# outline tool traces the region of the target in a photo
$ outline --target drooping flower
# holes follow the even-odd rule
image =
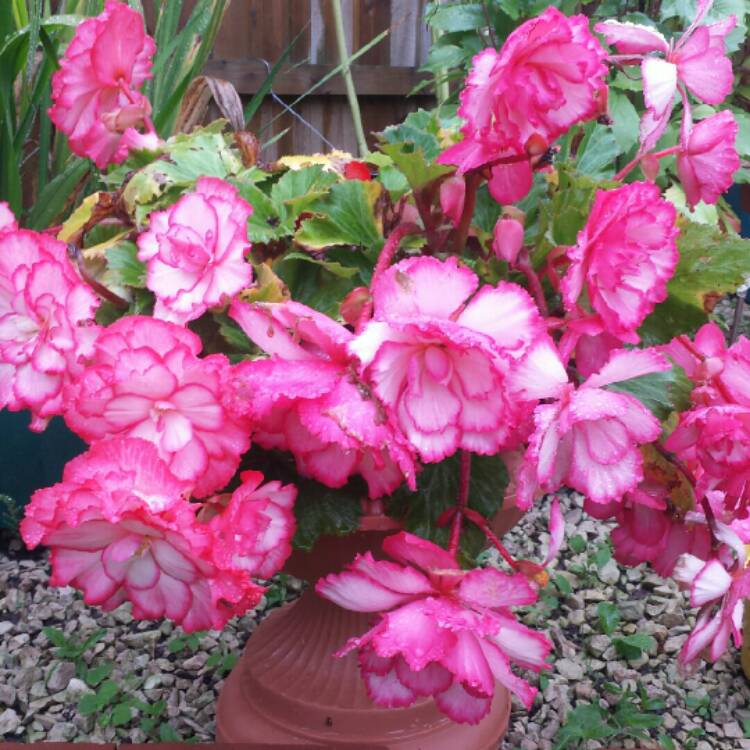
[[[517,285],[501,282],[496,287],[486,286],[477,292],[478,277],[452,257],[445,261],[429,257],[408,258],[389,268],[373,285],[374,317],[350,345],[364,366],[365,377],[373,384],[375,393],[394,412],[405,435],[426,462],[436,462],[461,449],[489,455],[505,445],[528,412],[522,405],[507,398],[503,382],[507,373],[535,339],[546,336],[539,312],[527,292]]]
[[[700,608],[693,631],[685,643],[679,657],[680,666],[687,671],[693,662],[703,654],[712,662],[720,658],[726,650],[731,636],[738,648],[742,645],[742,624],[745,600],[750,594],[750,568],[746,567],[746,554],[744,545],[732,530],[718,523],[716,532],[722,544],[717,555],[705,560],[689,554],[683,555],[674,571],[674,578],[690,591],[690,605]]]
[[[346,348],[354,336],[350,331],[326,316],[296,302],[251,305],[236,300],[229,311],[251,340],[269,354],[270,358],[244,362],[233,368],[232,385],[227,400],[234,412],[248,415],[255,426],[253,440],[262,447],[289,451],[295,456],[298,471],[331,487],[342,487],[353,474],[360,474],[367,482],[371,499],[389,494],[405,481],[415,488],[416,465],[409,445],[366,383],[357,376],[356,363]]]
[[[606,332],[628,343],[639,343],[637,329],[658,303],[667,297],[667,283],[674,273],[679,256],[675,240],[679,232],[675,225],[677,211],[670,202],[662,198],[658,186],[638,181],[612,190],[597,192],[586,226],[579,232],[576,245],[567,250],[571,265],[560,285],[566,309],[570,311],[578,309],[579,299],[584,288],[595,317],[588,320],[590,334]]]
[[[459,113],[466,121],[462,129],[464,140],[445,151],[438,159],[440,163],[457,165],[459,174],[488,165],[493,167],[488,189],[499,203],[510,203],[522,199],[531,187],[532,176],[530,157],[542,155],[557,137],[564,134],[572,125],[597,117],[598,101],[606,74],[605,51],[589,30],[588,21],[584,15],[568,17],[551,6],[537,17],[524,23],[511,33],[500,51],[485,49],[475,57],[461,97]]]
[[[624,56],[619,64],[640,64],[643,78],[644,95],[647,111],[641,123],[641,137],[642,151],[648,151],[654,147],[666,128],[674,105],[675,94],[679,91],[688,108],[686,89],[703,102],[714,105],[721,103],[730,92],[733,84],[732,64],[725,51],[725,38],[736,26],[736,18],[732,16],[710,25],[701,24],[713,4],[713,0],[699,0],[695,20],[678,40],[669,42],[655,29],[637,24],[608,20],[595,25],[595,30],[603,35],[608,43]],[[660,53],[665,57],[659,57],[652,53]]]
[[[652,350],[615,351],[601,371],[592,375],[577,389],[570,383],[560,360],[544,346],[534,348],[511,378],[511,385],[522,398],[554,398],[554,402],[538,405],[534,412],[534,428],[519,476],[517,502],[520,507],[529,508],[539,491],[552,492],[564,485],[579,491],[593,502],[602,503],[620,500],[626,492],[634,489],[643,478],[643,460],[638,446],[656,440],[662,431],[659,421],[641,402],[631,395],[607,390],[605,386],[669,368],[668,360]]]
[[[210,559],[214,541],[210,527],[195,520],[197,507],[186,500],[191,484],[174,476],[149,442],[133,438],[120,438],[99,442],[67,464],[61,483],[35,492],[21,525],[21,534],[30,549],[41,543],[51,547],[52,586],[74,586],[83,590],[86,604],[100,605],[106,612],[129,600],[136,619],[152,619],[166,616],[180,624],[187,631],[220,628],[234,615],[240,615],[259,602],[263,591],[240,566],[217,567]]]
[[[153,129],[149,118],[151,110],[149,100],[138,90],[151,76],[152,57],[155,51],[154,40],[145,33],[142,15],[127,5],[116,0],[108,0],[102,13],[79,24],[52,80],[52,105],[48,114],[56,127],[68,136],[71,150],[80,156],[92,159],[100,170],[112,163],[120,163],[126,158],[130,147],[152,147],[154,138]],[[144,135],[137,129],[145,127],[149,132]]]
[[[241,474],[242,484],[232,494],[226,506],[219,514],[212,517],[209,522],[214,544],[211,554],[216,565],[223,569],[242,569],[252,576],[269,579],[281,569],[292,550],[291,541],[297,528],[293,508],[297,492],[294,485],[282,485],[277,480],[262,485],[263,476],[260,472],[246,471]]]
[[[681,149],[677,155],[677,171],[689,205],[694,206],[701,200],[709,204],[716,203],[720,195],[731,187],[733,174],[740,166],[740,159],[735,146],[738,128],[734,115],[730,110],[724,110],[713,115],[686,129]]]
[[[156,294],[154,317],[184,324],[199,317],[209,308],[223,305],[252,281],[252,266],[244,259],[251,248],[247,236],[247,221],[252,212],[251,206],[240,197],[237,188],[220,179],[204,177],[197,181],[195,190],[185,195],[166,210],[152,213],[148,230],[138,237],[138,258],[147,264],[147,287]]]
[[[193,495],[203,497],[222,489],[236,471],[240,457],[249,448],[249,427],[244,419],[230,412],[222,403],[222,396],[229,370],[228,358],[218,354],[199,359],[201,340],[196,334],[178,325],[140,316],[128,316],[118,320],[101,333],[84,372],[76,384],[67,391],[68,408],[64,417],[70,428],[89,442],[116,435],[139,437],[153,442],[175,476],[194,482]]]
[[[62,393],[64,384],[81,372],[81,357],[89,354],[98,330],[94,323],[94,315],[100,301],[81,278],[69,260],[65,245],[45,234],[17,229],[12,214],[4,204],[0,235],[0,408],[7,406],[14,411],[28,408],[32,413],[31,429],[42,431],[51,416],[61,414],[65,408]]]
[[[711,534],[704,518],[693,518],[697,513],[691,513],[689,518],[677,518],[667,505],[667,489],[663,482],[647,475],[643,482],[635,489],[625,494],[622,500],[603,504],[585,500],[584,510],[595,518],[602,520],[614,518],[618,525],[610,534],[615,558],[621,565],[636,566],[647,561],[660,576],[670,577],[681,555],[688,553],[707,560],[711,553]]]
[[[674,453],[687,464],[697,480],[696,491],[700,496],[712,490],[726,493],[725,505],[744,516],[750,503],[750,406],[729,404],[723,405],[699,406],[681,414],[679,424],[665,442],[665,448]]]
[[[371,700],[385,707],[406,707],[422,696],[434,696],[437,707],[455,721],[476,724],[489,712],[497,681],[516,694],[528,708],[538,690],[511,672],[511,663],[537,672],[549,666],[546,662],[552,643],[542,634],[533,631],[516,621],[509,608],[534,603],[537,592],[523,574],[507,574],[492,568],[464,571],[445,549],[403,531],[383,541],[383,550],[397,562],[375,560],[369,552],[356,557],[344,572],[327,576],[318,582],[315,591],[340,606],[359,612],[383,612],[378,622],[363,636],[352,638],[336,655],[341,656],[357,649],[361,672]]]

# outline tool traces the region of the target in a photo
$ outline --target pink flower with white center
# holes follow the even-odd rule
[[[155,136],[150,119],[151,107],[148,100],[138,89],[152,76],[151,69],[155,46],[153,39],[145,33],[142,15],[124,3],[108,0],[102,13],[79,24],[52,80],[52,106],[49,111],[50,118],[57,128],[68,136],[71,150],[79,156],[92,159],[100,170],[112,163],[120,163],[126,158],[130,147],[151,147]],[[145,136],[139,133],[137,129],[144,127],[149,131]]]
[[[65,245],[45,234],[17,229],[12,215],[3,203],[3,228],[0,232],[0,409],[5,406],[14,411],[29,409],[32,414],[31,430],[42,431],[50,418],[64,412],[63,385],[81,372],[80,360],[90,352],[98,330],[94,323],[94,315],[99,303],[98,298],[82,280],[68,259]]]
[[[220,569],[210,561],[214,542],[210,528],[196,520],[197,507],[186,500],[191,484],[173,476],[151,443],[133,438],[119,438],[98,443],[66,465],[62,482],[36,492],[27,508],[20,532],[30,549],[41,543],[51,547],[52,576],[50,582],[54,586],[73,586],[84,591],[84,601],[108,611],[130,600],[135,619],[171,618],[188,631],[223,627],[227,620],[257,605],[264,590],[252,582],[248,574],[239,567]]]
[[[692,663],[702,655],[713,663],[724,654],[732,636],[738,649],[742,644],[742,624],[745,600],[750,594],[750,569],[746,567],[745,546],[730,528],[718,524],[718,537],[723,544],[716,555],[706,561],[689,554],[683,555],[674,570],[674,578],[690,591],[690,605],[700,608],[693,631],[684,645],[679,657],[680,666],[687,671]]]
[[[651,150],[664,132],[671,116],[675,95],[679,90],[688,111],[687,90],[704,103],[715,105],[721,103],[730,92],[733,84],[732,64],[725,51],[725,38],[736,26],[736,18],[732,16],[710,25],[701,25],[714,0],[699,0],[696,19],[679,39],[667,41],[661,33],[647,26],[610,20],[598,24],[594,27],[620,54],[619,64],[629,65],[640,64],[643,78],[644,94],[647,111],[641,123],[641,143],[643,152]],[[660,52],[664,57],[653,55]]]
[[[425,462],[437,462],[461,449],[483,454],[493,454],[506,445],[529,411],[524,405],[508,399],[503,382],[514,361],[522,356],[532,341],[547,335],[537,308],[525,290],[514,284],[501,282],[495,287],[485,286],[477,292],[478,277],[452,257],[443,262],[430,256],[403,260],[386,271],[373,285],[374,318],[352,342],[350,348],[363,364],[365,378],[373,384],[376,395],[394,412],[404,433]]]
[[[731,187],[733,175],[740,166],[740,159],[735,146],[738,128],[734,115],[730,110],[724,110],[709,117],[686,129],[682,142],[682,147],[677,156],[677,171],[689,205],[693,207],[701,200],[708,204],[716,203],[720,195]]]
[[[416,466],[411,448],[367,384],[356,374],[357,364],[346,348],[354,336],[350,331],[326,316],[299,303],[251,304],[235,301],[229,312],[253,342],[269,354],[270,358],[240,363],[233,368],[232,387],[227,398],[233,412],[248,415],[254,426],[253,440],[261,447],[289,451],[295,456],[298,472],[331,487],[342,487],[354,473],[361,475],[368,484],[369,494],[373,499],[392,492],[404,482],[415,489]]]
[[[147,286],[156,296],[154,317],[182,324],[198,318],[209,308],[222,306],[252,282],[252,266],[244,259],[251,248],[247,236],[247,222],[253,208],[241,197],[235,187],[220,179],[204,177],[197,181],[195,190],[185,195],[167,210],[151,213],[148,231],[138,237],[138,258],[147,264]]]
[[[595,314],[589,334],[607,332],[628,343],[638,343],[639,337],[636,330],[659,302],[667,297],[667,283],[674,273],[679,257],[675,241],[679,231],[675,225],[677,211],[670,202],[662,198],[658,186],[638,181],[612,190],[597,192],[586,226],[579,232],[576,245],[567,250],[571,265],[560,284],[565,306],[568,311],[577,310],[581,294],[585,288],[589,303]]]
[[[467,121],[462,129],[464,139],[444,152],[438,159],[439,163],[457,165],[459,174],[490,165],[493,173],[488,186],[493,197],[500,203],[512,203],[524,197],[532,185],[531,157],[542,155],[557,137],[564,134],[573,124],[596,118],[607,69],[604,63],[606,52],[589,30],[588,19],[582,15],[568,17],[551,6],[537,17],[524,23],[512,32],[499,52],[492,48],[484,50],[474,57],[472,67],[460,96],[459,114]]]
[[[327,576],[316,583],[316,592],[340,606],[358,612],[383,612],[378,622],[365,635],[351,639],[336,655],[341,656],[357,649],[361,672],[372,701],[385,707],[406,707],[422,696],[433,696],[438,708],[456,722],[476,724],[489,712],[497,681],[516,694],[529,709],[538,690],[511,672],[511,663],[537,672],[550,666],[545,662],[553,644],[542,634],[533,631],[516,621],[509,608],[534,603],[538,593],[523,574],[507,574],[492,568],[464,571],[447,551],[424,539],[402,532],[384,539],[383,550],[397,562],[375,560],[369,552],[356,557],[344,572]]]
[[[263,484],[263,475],[255,470],[241,473],[242,484],[232,494],[225,508],[217,515],[210,519],[209,524],[214,540],[212,555],[214,562],[222,569],[242,569],[252,576],[268,579],[280,570],[292,551],[291,541],[297,528],[293,508],[297,493],[296,487],[275,481]]]
[[[193,493],[198,497],[205,497],[224,487],[236,471],[241,456],[249,447],[249,427],[245,419],[230,412],[221,401],[230,366],[226,357],[218,354],[203,358],[198,357],[202,345],[199,337],[181,326],[140,316],[126,316],[102,331],[82,377],[66,392],[66,421],[71,429],[90,443],[114,435],[138,437],[154,442],[173,474],[193,483]]]
[[[537,406],[534,413],[534,427],[519,475],[517,502],[521,508],[529,508],[539,491],[552,492],[564,485],[579,491],[593,502],[602,503],[620,500],[625,493],[634,489],[643,478],[643,460],[638,446],[656,440],[661,432],[661,425],[654,415],[634,396],[605,389],[608,385],[670,368],[669,362],[653,350],[616,351],[601,370],[591,376],[577,389],[568,381],[566,372],[556,353],[542,345],[531,352],[511,378],[511,385],[521,398],[551,398],[556,400]]]
[[[737,515],[744,515],[750,502],[750,406],[730,404],[722,405],[700,406],[681,414],[679,424],[665,442],[665,448],[676,455],[687,464],[697,480],[696,493],[700,496],[713,490],[725,493],[725,504],[728,509],[742,512]]]

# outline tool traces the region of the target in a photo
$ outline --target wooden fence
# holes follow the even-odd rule
[[[208,74],[231,81],[245,100],[258,90],[267,75],[267,64],[273,65],[296,35],[302,32],[286,64],[274,82],[273,91],[287,104],[308,90],[339,64],[331,0],[231,0],[212,55],[206,68]],[[433,105],[430,86],[417,96],[407,98],[407,94],[426,76],[416,70],[425,61],[429,48],[430,34],[423,21],[425,0],[341,0],[349,53],[360,49],[385,29],[390,29],[389,35],[357,60],[352,69],[366,134],[403,119],[409,111]],[[263,157],[270,160],[282,154],[328,152],[333,146],[356,154],[357,148],[342,77],[335,75],[293,109],[312,129],[268,96],[249,127],[258,134],[264,143],[288,129],[285,135],[264,150]]]

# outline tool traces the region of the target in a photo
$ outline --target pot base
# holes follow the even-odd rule
[[[331,655],[350,638],[368,630],[372,616],[344,610],[307,590],[298,601],[288,604],[268,616],[251,636],[241,658],[224,683],[217,705],[217,740],[226,743],[253,742],[288,748],[346,748],[368,750],[495,750],[509,725],[510,695],[498,683],[490,713],[476,726],[456,724],[439,712],[431,699],[424,699],[405,709],[382,709],[370,701],[361,678],[355,652],[340,659]]]

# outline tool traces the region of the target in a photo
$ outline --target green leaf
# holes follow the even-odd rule
[[[690,405],[690,396],[693,386],[681,367],[674,365],[669,371],[657,372],[605,386],[609,390],[629,394],[635,397],[649,409],[660,421],[666,420],[672,412],[679,412],[688,409]]]
[[[611,560],[612,556],[611,549],[608,542],[604,542],[599,544],[593,556],[593,561],[597,569],[600,570]]]
[[[170,640],[167,645],[168,651],[173,654],[178,652],[184,649],[186,641],[184,637],[179,636]]]
[[[626,153],[638,142],[639,134],[639,116],[634,106],[627,95],[610,89],[609,98],[609,111],[612,121],[611,131],[619,148],[620,153]]]
[[[587,544],[585,539],[580,535],[576,534],[568,540],[568,545],[574,553],[579,554],[585,551]]]
[[[274,204],[287,235],[293,233],[295,220],[302,212],[310,209],[317,201],[328,193],[331,186],[338,181],[336,175],[329,171],[325,171],[319,164],[297,170],[288,170],[272,187],[270,197]]]
[[[76,157],[69,163],[65,169],[46,185],[36,198],[34,205],[27,217],[25,224],[32,229],[41,230],[55,223],[55,220],[60,218],[74,191],[85,178],[90,169],[90,162]]]
[[[416,147],[411,143],[390,143],[381,145],[381,150],[390,157],[398,168],[405,176],[409,184],[413,190],[419,190],[437,179],[454,171],[454,167],[436,164],[428,161],[422,148]]]
[[[99,628],[88,636],[83,642],[80,647],[81,652],[82,654],[98,642],[106,635],[107,631],[103,628]]]
[[[618,607],[614,604],[609,602],[600,602],[597,606],[597,613],[600,628],[604,634],[611,635],[616,629],[620,622],[620,615]]]
[[[435,160],[442,150],[438,135],[442,126],[434,112],[421,109],[409,114],[401,124],[386,127],[378,136],[381,141],[390,144],[413,144],[415,148],[421,149],[426,160]]]
[[[95,687],[101,683],[104,679],[110,675],[114,667],[113,663],[106,663],[87,670],[85,674],[85,682],[91,687]]]
[[[134,242],[124,241],[108,249],[106,254],[108,267],[119,275],[122,285],[142,288],[146,287],[146,265],[137,259],[138,248]]]
[[[571,584],[566,577],[561,574],[556,574],[553,579],[555,585],[560,593],[565,596],[572,593],[572,588]]]
[[[432,14],[427,16],[428,23],[433,28],[445,32],[473,31],[487,27],[487,18],[481,3],[438,5]]]
[[[159,739],[163,742],[180,742],[182,739],[178,732],[168,723],[162,723],[159,727]]]
[[[42,632],[53,645],[61,648],[68,645],[68,640],[62,631],[56,628],[48,627],[43,627]]]
[[[122,726],[129,723],[132,718],[132,711],[130,705],[126,703],[120,703],[113,708],[111,722],[113,726]]]
[[[318,259],[302,252],[288,252],[281,261],[285,262],[289,260],[299,260],[317,265],[323,268],[333,275],[342,278],[348,279],[358,274],[358,268],[345,266],[338,262]]]
[[[656,645],[656,641],[652,636],[641,633],[636,633],[631,635],[616,638],[612,641],[615,648],[620,655],[629,660],[637,659],[644,652],[654,651]]]
[[[82,696],[79,700],[77,708],[80,715],[85,716],[93,714],[99,710],[99,701],[97,695],[93,693],[89,693]]]
[[[614,160],[621,152],[617,139],[611,130],[606,126],[595,124],[589,135],[585,138],[580,147],[577,158],[576,167],[578,172],[597,179],[603,179],[612,177],[615,171]]]
[[[382,243],[382,236],[375,219],[374,205],[380,193],[381,187],[377,182],[367,182],[356,180],[349,180],[334,185],[325,200],[319,203],[317,209],[322,215],[304,221],[295,235],[295,241],[312,248],[323,249],[333,245],[356,245],[379,248]]]
[[[297,529],[293,542],[295,547],[310,550],[321,535],[334,535],[341,536],[354,532],[358,528],[361,511],[361,497],[367,497],[366,489],[355,479],[342,489],[331,489],[310,480],[300,480],[298,484],[298,493],[294,509],[297,522]]]
[[[418,535],[444,545],[448,540],[449,528],[437,526],[437,519],[445,510],[454,505],[458,496],[459,458],[457,454],[438,463],[425,465],[417,479],[417,492],[412,492],[406,487],[399,488],[392,496],[388,506],[388,513],[402,519],[408,530]],[[485,456],[473,455],[469,493],[469,506],[490,520],[502,506],[508,479],[505,464],[499,456]],[[467,525],[461,539],[465,556],[473,560],[486,542],[482,533],[472,526]]]
[[[680,258],[675,274],[668,284],[668,296],[666,301],[658,305],[639,331],[646,345],[652,345],[666,342],[679,333],[691,333],[708,321],[708,314],[719,299],[727,293],[735,291],[750,275],[750,240],[731,233],[723,233],[715,228],[681,220],[678,243]]]
[[[253,242],[265,243],[282,237],[289,233],[286,227],[281,227],[281,219],[274,203],[269,196],[254,184],[239,184],[238,186],[241,196],[253,206],[253,212],[248,221],[248,238]]]
[[[99,687],[96,693],[97,700],[100,707],[104,707],[113,701],[120,691],[120,688],[118,684],[112,680],[107,680]]]

